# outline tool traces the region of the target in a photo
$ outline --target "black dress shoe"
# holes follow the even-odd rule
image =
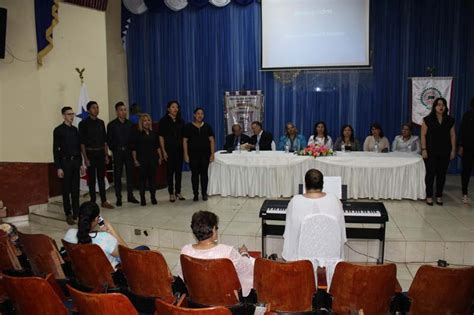
[[[70,214],[66,216],[66,221],[68,225],[74,225],[75,223],[75,222],[72,215],[70,215]]]
[[[176,199],[175,195],[170,195],[169,199],[170,203],[171,201],[172,203],[176,201]]]
[[[436,204],[442,206],[443,204],[443,202],[441,198],[436,198]]]
[[[137,204],[140,202],[133,196],[130,197],[126,200],[130,203]]]
[[[208,199],[208,195],[203,195],[202,198],[203,201],[207,201]]]
[[[141,197],[140,200],[140,205],[142,206],[146,206],[146,201],[145,197]]]
[[[121,199],[117,199],[116,204],[117,208],[118,207],[122,206],[122,200]]]
[[[193,201],[199,201],[199,199],[198,195],[194,195]]]
[[[157,203],[157,201],[156,197],[152,197],[151,199],[151,203],[154,205],[158,204]]]
[[[426,204],[429,206],[433,206],[433,201],[430,201],[430,203],[427,199],[426,201]]]

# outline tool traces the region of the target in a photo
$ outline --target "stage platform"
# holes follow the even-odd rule
[[[220,242],[236,246],[244,244],[251,250],[261,250],[261,221],[258,214],[264,198],[241,198],[210,196],[208,201],[193,202],[190,181],[190,172],[183,174],[183,194],[188,200],[169,203],[166,188],[157,192],[158,205],[137,206],[125,202],[122,207],[111,210],[101,209],[102,216],[110,221],[125,240],[133,245],[148,245],[163,252],[171,269],[175,269],[179,259],[179,250],[183,245],[194,242],[190,227],[191,216],[196,210],[211,210],[219,216],[219,230]],[[399,280],[403,288],[407,289],[419,265],[426,263],[434,264],[440,258],[453,265],[474,265],[474,207],[463,205],[461,199],[459,176],[448,176],[443,206],[427,206],[424,201],[398,200],[382,200],[389,214],[386,234],[385,261],[397,263]],[[19,229],[24,232],[49,234],[60,244],[60,240],[69,226],[65,222],[62,206],[61,198],[52,198],[48,204],[34,206],[30,208],[29,222],[18,222]],[[347,261],[373,263],[378,253],[378,241],[349,240],[345,250],[345,256]],[[267,239],[267,252],[282,255],[282,238]],[[112,188],[107,193],[110,203],[116,202]],[[80,200],[86,201],[87,197]]]

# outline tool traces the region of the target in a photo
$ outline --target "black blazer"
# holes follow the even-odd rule
[[[273,140],[273,136],[271,133],[264,131],[263,132],[260,138],[259,145],[259,149],[262,150],[272,150],[271,145],[271,144]],[[257,135],[253,135],[250,139],[250,144],[255,145],[257,142]]]
[[[234,149],[235,136],[234,134],[230,134],[226,136],[226,138],[224,146],[224,150]],[[250,137],[245,134],[241,134],[240,139],[240,144],[249,143],[250,139]]]

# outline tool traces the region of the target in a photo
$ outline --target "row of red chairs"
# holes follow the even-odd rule
[[[346,314],[349,310],[364,309],[364,314],[387,314],[392,298],[397,290],[396,268],[394,264],[367,266],[344,263],[338,263],[329,292],[332,296],[332,310],[336,313]],[[408,293],[412,303],[409,314],[463,314],[467,313],[474,297],[474,267],[453,269],[422,266],[417,273]],[[257,258],[254,273],[254,287],[257,293],[258,301],[270,305],[273,311],[310,311],[313,306],[313,297],[317,290],[314,280],[313,267],[309,261],[287,262],[278,262]],[[232,263],[228,259],[203,260],[181,255],[181,265],[191,301],[203,305],[230,306],[239,303],[239,297],[236,293],[240,288],[240,283]],[[173,278],[164,258],[158,251],[137,251],[120,246],[119,250],[122,261],[121,267],[127,281],[129,292],[139,296],[158,298],[170,303],[174,299],[171,287]],[[95,245],[83,245],[71,244],[63,241],[75,275],[82,286],[94,291],[101,287],[118,288],[112,277],[113,269],[101,249]],[[62,273],[61,264],[62,260],[53,241],[45,235],[34,235],[20,234],[20,242],[36,275],[53,274],[55,278]],[[9,265],[0,261],[0,267]],[[4,256],[1,250],[0,255],[3,262]],[[0,248],[5,247],[0,241]]]

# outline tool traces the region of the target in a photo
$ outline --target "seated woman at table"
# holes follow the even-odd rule
[[[318,121],[314,126],[314,128],[313,135],[311,135],[308,141],[308,145],[312,144],[321,146],[323,145],[331,149],[333,148],[333,143],[331,138],[328,134],[327,128],[325,123],[323,122],[325,121]]]
[[[286,261],[298,260],[297,251],[299,244],[299,239],[301,227],[304,219],[309,215],[320,213],[334,218],[340,228],[341,234],[341,257],[343,257],[343,250],[344,244],[347,240],[343,207],[341,202],[335,195],[322,192],[324,182],[322,173],[318,170],[314,169],[309,169],[305,175],[305,183],[306,193],[302,195],[297,195],[292,198],[288,205],[286,215],[285,230],[283,236],[284,240],[282,256]]]
[[[335,151],[342,151],[342,146],[344,146],[346,151],[360,151],[360,145],[358,140],[354,137],[354,133],[353,128],[351,125],[347,124],[348,125],[344,125],[341,129],[341,133],[340,137],[338,137],[335,143],[334,148]]]
[[[286,125],[286,130],[285,135],[280,137],[278,148],[278,150],[285,150],[285,147],[288,147],[289,151],[292,152],[299,151],[305,148],[306,146],[306,140],[305,140],[303,135],[299,134],[297,129],[293,123],[289,121]]]
[[[191,228],[194,235],[198,242],[194,244],[185,245],[181,250],[181,254],[201,259],[213,259],[226,258],[232,261],[236,271],[242,287],[242,292],[243,296],[248,296],[253,285],[253,272],[255,259],[249,256],[248,250],[244,245],[237,250],[232,246],[218,243],[218,216],[212,212],[206,211],[199,211],[194,213],[192,217]],[[177,274],[183,279],[182,270],[180,267]]]
[[[381,125],[375,122],[371,126],[370,133],[372,133],[368,136],[367,136],[364,142],[363,149],[364,151],[381,152],[385,153],[389,152],[389,143],[388,139],[384,136],[383,131]]]
[[[421,150],[418,136],[412,135],[412,128],[411,124],[407,123],[402,125],[401,135],[397,135],[393,141],[392,146],[392,152],[407,152],[411,153],[414,152],[420,154]]]

